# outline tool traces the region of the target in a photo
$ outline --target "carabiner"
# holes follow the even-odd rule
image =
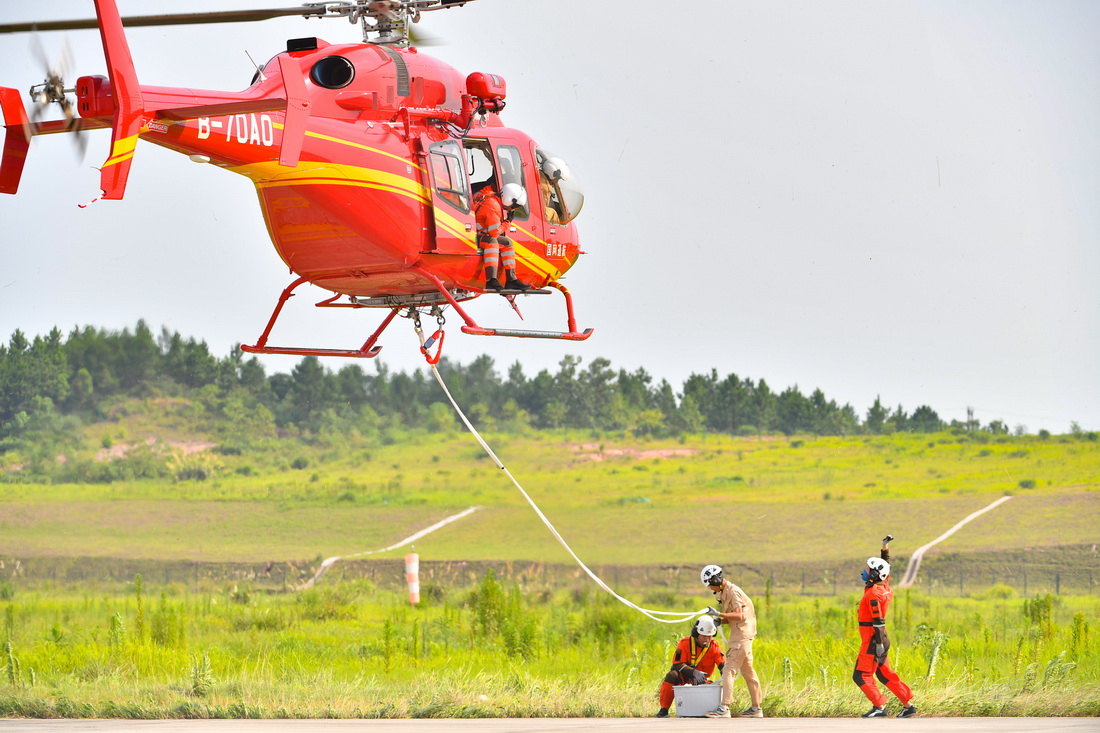
[[[442,348],[444,337],[444,332],[441,327],[430,337],[426,339],[420,348],[421,352],[425,357],[428,364],[435,365],[440,361]],[[436,351],[434,356],[429,354],[429,350],[438,338],[438,343],[436,347]]]

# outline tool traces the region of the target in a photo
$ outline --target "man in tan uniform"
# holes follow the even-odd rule
[[[707,565],[701,572],[701,580],[715,595],[719,605],[715,620],[729,626],[728,647],[725,665],[722,676],[722,690],[721,703],[717,709],[706,713],[707,717],[731,717],[730,708],[732,702],[734,681],[739,673],[745,680],[750,698],[750,706],[740,713],[740,717],[753,718],[763,718],[761,709],[762,695],[760,683],[753,666],[752,643],[756,633],[756,616],[753,603],[743,590],[722,577],[722,568],[716,565]]]

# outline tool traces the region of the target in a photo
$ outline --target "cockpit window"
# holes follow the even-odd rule
[[[569,223],[579,214],[584,202],[583,186],[577,176],[561,158],[541,149],[536,149],[536,161],[539,168],[540,185],[547,221],[551,223]]]

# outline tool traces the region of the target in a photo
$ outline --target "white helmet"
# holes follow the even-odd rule
[[[525,207],[527,203],[527,194],[524,188],[517,183],[507,183],[503,188],[501,196],[504,207]]]
[[[700,577],[703,584],[708,586],[713,585],[720,585],[722,581],[722,567],[712,564],[704,567],[701,572]]]
[[[890,566],[888,562],[879,557],[870,557],[867,561],[867,565],[870,570],[871,581],[874,582],[888,578],[890,574]]]
[[[717,630],[713,617],[706,615],[699,618],[695,624],[694,629],[697,635],[710,636],[716,636]]]
[[[565,181],[569,179],[570,173],[568,166],[561,158],[555,157],[548,157],[542,162],[541,169],[544,175],[551,181]]]

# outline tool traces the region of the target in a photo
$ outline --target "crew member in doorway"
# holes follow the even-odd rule
[[[889,666],[887,658],[890,642],[886,629],[886,615],[888,606],[893,597],[889,582],[890,571],[888,543],[894,539],[888,534],[883,540],[879,558],[870,557],[861,577],[865,583],[865,591],[858,608],[858,619],[861,643],[852,679],[874,706],[871,710],[863,714],[863,718],[886,717],[885,705],[886,697],[875,682],[875,676],[902,702],[903,710],[895,717],[906,718],[916,715],[917,709],[912,703],[913,694],[910,689]]]
[[[473,205],[478,231],[478,242],[483,254],[483,260],[486,278],[485,290],[499,292],[503,290],[524,292],[531,287],[518,279],[515,270],[515,255],[513,243],[505,234],[514,209],[526,206],[527,196],[523,187],[516,183],[507,183],[498,196],[491,186],[485,186],[475,194]],[[503,287],[497,277],[501,268],[506,277]]]
[[[659,695],[660,708],[655,717],[662,718],[668,717],[669,711],[674,699],[674,691],[673,686],[687,684],[697,685],[706,683],[717,666],[720,675],[726,661],[718,644],[713,642],[717,631],[716,624],[710,616],[703,616],[694,623],[690,635],[680,640],[674,653],[671,669],[662,682]]]
[[[740,717],[751,718],[763,718],[761,706],[762,694],[761,686],[753,665],[752,645],[756,634],[757,621],[753,602],[742,589],[723,577],[722,568],[716,565],[706,565],[701,572],[701,581],[714,593],[720,608],[713,612],[718,623],[723,623],[729,626],[728,648],[725,653],[726,661],[722,676],[722,689],[721,703],[716,709],[707,713],[707,717],[731,717],[730,708],[732,701],[734,680],[740,674],[745,680],[750,699],[750,706],[740,713]]]

